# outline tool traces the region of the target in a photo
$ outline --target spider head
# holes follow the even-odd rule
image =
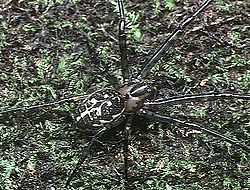
[[[139,83],[138,83],[122,87],[119,91],[122,95],[126,97],[125,110],[125,114],[134,114],[142,105],[146,99],[149,99],[153,97],[155,92],[155,89],[146,83],[145,82],[141,82]]]
[[[144,81],[143,83],[139,83],[134,85],[131,89],[128,94],[127,93],[128,98],[137,98],[141,100],[148,99],[152,98],[155,92],[155,89],[151,86],[147,84]]]

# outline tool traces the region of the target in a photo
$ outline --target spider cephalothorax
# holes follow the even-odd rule
[[[126,115],[135,114],[138,109],[139,111],[139,109],[146,99],[149,99],[153,97],[154,95],[155,89],[151,86],[148,84],[144,82],[140,82],[130,85],[126,85],[124,86],[118,90],[120,93],[126,97],[125,109],[125,113]]]

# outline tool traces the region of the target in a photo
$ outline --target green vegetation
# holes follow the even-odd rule
[[[120,60],[118,45],[118,11],[115,0],[103,1],[55,0],[38,0],[28,1],[18,0],[5,2],[1,11],[0,22],[0,111],[10,108],[35,105],[68,97],[90,93],[96,89],[111,86],[97,68],[97,62],[101,62],[106,69],[121,81]],[[133,189],[163,190],[206,190],[210,189],[241,190],[250,190],[250,169],[249,155],[243,150],[196,130],[170,123],[163,123],[138,118],[133,125],[130,136],[129,157],[129,182]],[[156,98],[175,95],[208,92],[250,93],[249,51],[248,47],[249,29],[247,9],[250,4],[245,1],[217,0],[200,18],[190,25],[184,35],[176,42],[174,47],[162,58],[149,75],[148,82],[156,87],[159,91]],[[62,189],[68,177],[90,138],[80,127],[75,126],[72,118],[78,102],[69,103],[17,113],[13,112],[0,115],[0,187],[5,190],[24,189]],[[129,60],[133,68],[131,69],[134,75],[146,59],[174,29],[182,18],[193,11],[203,1],[171,0],[137,1],[125,1]],[[154,109],[159,112],[205,126],[225,134],[250,146],[250,103],[242,100],[219,100],[211,102],[192,102]],[[122,131],[118,128],[107,132],[91,150],[89,158],[81,167],[71,184],[74,189],[84,190],[93,189],[124,189],[123,176]],[[86,38],[100,59],[95,61],[87,48]]]

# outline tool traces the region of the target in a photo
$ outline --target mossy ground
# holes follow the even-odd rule
[[[96,89],[110,86],[108,82],[98,70],[86,47],[86,38],[91,39],[90,44],[109,71],[121,81],[120,60],[118,45],[118,11],[115,1],[92,1],[36,0],[30,1],[12,0],[2,3],[0,10],[1,27],[0,40],[0,101],[1,111],[9,108],[35,105],[72,96],[86,94]],[[250,169],[249,154],[241,149],[211,136],[173,123],[162,123],[139,118],[133,124],[130,135],[129,156],[129,183],[132,189],[193,189],[236,189],[245,190],[250,189]],[[250,5],[245,1],[217,0],[194,22],[188,27],[186,32],[176,41],[175,46],[152,70],[147,81],[159,90],[155,97],[206,92],[250,93],[249,52],[249,20],[247,9]],[[74,126],[72,118],[77,102],[24,112],[12,112],[0,115],[0,189],[62,189],[77,160],[90,138],[83,134],[79,128]],[[190,14],[203,1],[172,0],[136,1],[131,2],[125,1],[127,24],[129,59],[134,75],[144,62],[184,17]],[[165,108],[161,107],[154,110],[164,114],[191,121],[218,131],[242,142],[249,146],[250,138],[249,101],[235,100],[221,100],[221,101],[190,103],[175,105]],[[89,159],[82,165],[68,189],[124,189],[123,174],[122,133],[118,128],[108,132],[91,150]]]

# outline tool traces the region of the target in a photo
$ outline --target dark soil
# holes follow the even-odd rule
[[[116,1],[42,0],[25,1],[19,0],[7,0],[0,5],[0,152],[0,189],[7,190],[63,189],[66,181],[91,137],[73,122],[74,111],[80,101],[76,101],[27,111],[16,111],[2,112],[9,109],[40,104],[78,95],[83,95],[111,85],[105,76],[109,73],[118,79],[116,83],[122,83],[118,38],[118,27],[119,17]],[[129,186],[133,189],[167,190],[176,189],[212,189],[245,190],[250,189],[250,170],[249,153],[222,140],[193,129],[172,123],[164,124],[135,117],[129,137]],[[249,8],[250,4],[246,1],[217,0],[191,24],[170,50],[150,72],[146,81],[156,87],[157,91],[155,98],[198,93],[219,92],[250,94]],[[181,20],[191,14],[203,2],[199,0],[189,0],[142,1],[136,0],[132,2],[125,1],[129,60],[132,72],[131,76],[136,74],[144,63],[156,50],[164,40],[178,25]],[[157,112],[199,124],[217,131],[250,146],[250,102],[232,99],[207,102],[192,102],[166,107],[154,108]],[[123,161],[123,132],[119,127],[109,130],[91,149],[89,158],[82,164],[68,189],[129,189],[124,186]],[[92,52],[88,51],[87,40],[92,48]]]

